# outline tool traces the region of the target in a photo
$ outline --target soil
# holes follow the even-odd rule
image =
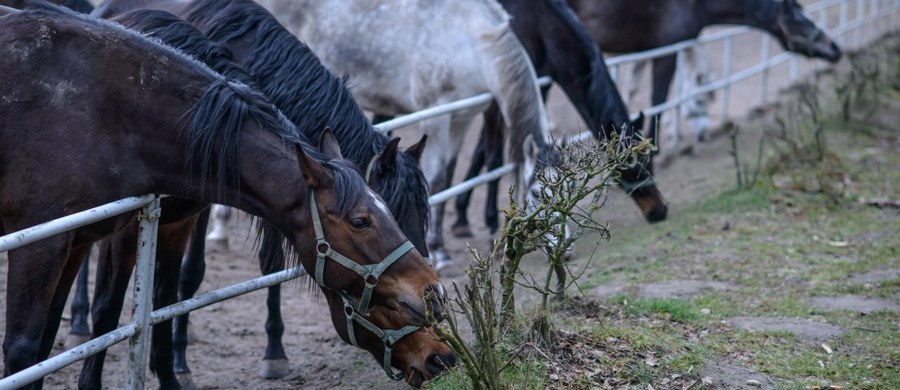
[[[866,314],[878,311],[896,311],[900,310],[900,305],[895,300],[849,295],[844,296],[832,297],[817,297],[810,299],[811,305],[820,310],[842,310],[853,311]]]
[[[786,332],[791,333],[798,339],[809,343],[812,345],[817,345],[823,342],[835,339],[839,337],[843,334],[844,330],[837,326],[805,319],[795,318],[771,317],[735,317],[725,321],[737,328],[753,332]]]
[[[282,304],[286,326],[284,340],[292,371],[285,379],[261,380],[257,375],[266,340],[263,327],[265,313],[264,292],[259,291],[194,312],[191,317],[196,342],[190,346],[188,357],[194,372],[193,381],[200,389],[264,389],[305,388],[311,389],[406,388],[404,384],[390,381],[372,356],[339,340],[331,325],[324,302],[317,292],[309,292],[304,281],[285,284]],[[670,206],[670,219],[677,219],[680,212],[700,194],[715,192],[732,185],[732,162],[723,145],[727,140],[721,137],[704,143],[693,144],[690,155],[673,157],[657,169],[657,181]],[[247,218],[243,217],[233,224],[228,250],[211,248],[207,255],[207,276],[199,292],[205,292],[260,276],[250,238]],[[457,279],[463,281],[467,244],[484,250],[490,243],[491,234],[482,224],[483,191],[476,191],[469,215],[476,238],[467,240],[455,239],[448,234],[455,215],[449,206],[445,218],[448,246],[457,263],[441,271],[445,284]],[[734,318],[734,325],[760,330],[789,329],[798,336],[817,341],[830,339],[840,334],[841,328],[805,321],[784,319]],[[559,89],[553,89],[548,105],[557,135],[575,133],[586,128]],[[754,77],[731,89],[731,104],[727,111],[731,118],[741,118],[759,103],[759,79]],[[637,208],[621,191],[611,192],[609,221],[612,227],[645,223]],[[110,349],[104,374],[106,388],[124,388],[127,344],[120,344]],[[734,65],[736,71],[758,59],[760,37],[754,34],[736,39]],[[665,286],[639,286],[640,291],[658,291],[665,287],[670,295],[680,296],[693,294],[696,289],[729,288],[725,285],[689,281]],[[81,364],[77,364],[46,377],[45,389],[75,389]],[[712,378],[733,377],[737,380],[758,379],[767,389],[771,381],[737,367],[714,365],[707,367]],[[789,69],[785,65],[769,73],[769,81],[777,86],[787,86]],[[716,44],[707,46],[713,68],[721,75],[721,46]],[[0,295],[6,292],[7,263],[4,254],[0,254]],[[69,321],[64,319],[53,354],[61,353],[64,336],[69,331]],[[801,74],[806,74],[823,64],[799,59]],[[474,132],[460,161],[467,161],[476,136]],[[408,145],[418,138],[408,131],[399,131]],[[467,166],[461,163],[454,182],[459,182]],[[148,375],[147,388],[159,387],[153,375]],[[648,89],[644,88],[637,102],[648,102]],[[720,113],[721,94],[713,105],[711,112]],[[128,323],[130,310],[126,309],[120,323]],[[632,103],[632,110],[640,109],[647,104]],[[774,96],[775,87],[770,87],[769,97]],[[0,323],[0,329],[6,329],[4,318]],[[773,44],[773,54],[781,51]],[[126,308],[130,306],[130,297],[126,301]],[[5,302],[0,309],[5,312]]]
[[[711,387],[717,389],[777,389],[775,383],[767,376],[763,374],[757,373],[745,367],[731,364],[716,362],[708,362],[701,372],[702,380]]]

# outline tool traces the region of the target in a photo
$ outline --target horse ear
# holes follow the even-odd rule
[[[525,161],[526,163],[530,164],[534,163],[537,159],[537,148],[533,136],[530,134],[525,137],[523,144],[523,150]]]
[[[631,124],[634,130],[638,131],[642,131],[644,126],[644,117],[645,119],[643,112],[639,112],[638,116]]]
[[[314,189],[329,188],[333,185],[333,178],[331,172],[324,166],[306,153],[301,144],[295,144],[296,153],[300,170],[307,185]]]
[[[389,170],[393,169],[396,165],[397,157],[399,147],[400,137],[393,137],[388,143],[385,147],[381,154],[379,155],[378,162],[382,169],[383,170]]]
[[[416,162],[421,162],[421,158],[426,145],[427,138],[427,134],[424,134],[418,143],[415,144],[408,148],[404,153],[413,157]]]
[[[340,147],[330,128],[326,127],[320,138],[319,145],[319,149],[327,158],[335,160],[339,160],[343,159],[340,149]]]

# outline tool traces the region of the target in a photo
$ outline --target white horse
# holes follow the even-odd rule
[[[336,73],[348,75],[350,88],[360,106],[367,110],[384,115],[400,115],[486,92],[493,93],[509,126],[509,152],[511,160],[529,165],[520,171],[519,180],[528,190],[523,193],[529,199],[536,184],[533,175],[524,176],[521,172],[534,172],[534,165],[547,165],[526,157],[524,145],[529,134],[535,143],[534,155],[550,162],[551,148],[547,115],[528,55],[509,27],[509,16],[499,4],[492,0],[257,0],[277,17],[283,25],[308,44],[326,66]],[[417,126],[430,137],[424,155],[423,169],[433,194],[448,187],[464,137],[474,118],[488,108],[484,105],[421,122]],[[427,242],[439,269],[450,260],[443,242],[442,225],[444,204],[433,205]]]

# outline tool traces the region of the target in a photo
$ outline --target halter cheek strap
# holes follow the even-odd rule
[[[345,306],[345,312],[347,320],[347,330],[349,339],[354,346],[359,347],[356,339],[354,322],[360,325],[372,333],[382,341],[384,345],[383,368],[388,377],[394,380],[400,380],[404,378],[403,372],[394,373],[391,364],[393,348],[396,343],[404,337],[422,328],[417,326],[409,325],[398,330],[392,329],[381,329],[356,311],[351,303],[353,299],[341,293]]]

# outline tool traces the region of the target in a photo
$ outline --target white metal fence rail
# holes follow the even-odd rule
[[[297,267],[216,290],[152,312],[152,291],[160,197],[151,194],[117,201],[0,237],[0,252],[4,252],[117,215],[139,209],[140,231],[134,293],[132,322],[103,336],[71,349],[22,371],[0,380],[0,390],[18,388],[83,359],[124,340],[130,340],[127,386],[131,389],[143,389],[148,351],[149,327],[174,317],[233,297],[281,283],[305,274],[303,268]],[[790,81],[799,77],[797,58],[786,52],[769,58],[771,39],[764,35],[760,63],[733,73],[731,61],[735,38],[752,31],[745,27],[734,27],[695,39],[644,52],[618,56],[606,62],[614,78],[622,65],[676,53],[718,41],[723,41],[723,60],[725,71],[721,79],[689,91],[682,90],[683,70],[676,73],[676,98],[643,111],[647,116],[673,109],[678,116],[681,105],[694,95],[716,90],[723,90],[722,118],[727,118],[731,86],[754,75],[762,74],[760,101],[765,102],[769,86],[768,73],[774,66],[790,61]],[[895,29],[900,8],[900,0],[824,0],[806,8],[809,14],[818,16],[818,24],[845,47],[859,45],[870,40],[878,33]],[[489,102],[494,97],[487,93],[424,110],[380,124],[375,127],[384,133],[429,118]],[[441,203],[465,191],[514,171],[515,164],[506,165],[429,197],[430,204]],[[592,137],[587,131],[570,138],[576,141]],[[837,8],[837,25],[830,26],[833,8]],[[552,81],[546,77],[538,80],[543,86]],[[852,45],[847,35],[852,31],[854,35]],[[854,7],[854,19],[850,19],[850,7]]]
[[[735,72],[732,63],[734,41],[737,37],[756,32],[751,27],[730,27],[698,38],[646,51],[617,56],[606,61],[614,80],[624,65],[678,53],[678,59],[682,62],[684,50],[699,48],[714,42],[722,42],[724,71],[720,79],[690,90],[683,90],[685,67],[679,62],[674,81],[675,96],[663,103],[643,110],[643,114],[648,116],[674,110],[676,131],[680,125],[680,114],[682,105],[693,96],[713,91],[723,91],[721,120],[728,119],[732,86],[753,76],[760,75],[760,103],[764,103],[771,87],[768,72],[773,68],[786,62],[790,63],[789,79],[792,83],[800,76],[797,56],[787,52],[771,57],[771,36],[762,35],[761,60],[756,64]],[[820,27],[840,44],[843,50],[858,48],[861,43],[869,41],[879,33],[897,28],[897,18],[900,13],[900,0],[824,0],[805,7],[805,11]],[[493,96],[488,92],[479,95],[429,108],[384,122],[375,126],[380,132],[388,132],[427,119],[490,102]],[[515,170],[515,164],[509,163],[501,167],[463,182],[431,196],[428,202],[433,205],[445,202],[451,198],[485,183],[509,174]],[[589,130],[568,138],[570,142],[585,140],[592,136]],[[552,82],[549,77],[543,77],[538,80],[542,87]],[[852,41],[846,37],[851,31],[855,34]],[[830,22],[836,17],[838,22],[834,25]],[[636,118],[639,113],[633,113],[631,118]],[[850,19],[852,6],[854,18]]]

